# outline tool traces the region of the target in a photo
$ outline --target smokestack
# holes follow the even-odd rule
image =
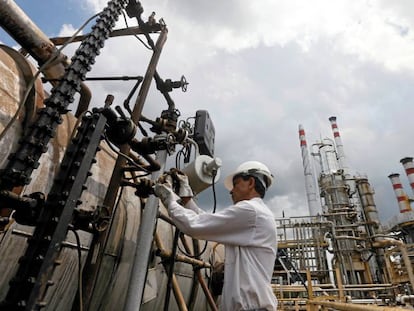
[[[393,186],[394,191],[398,202],[400,213],[403,213],[408,212],[412,210],[407,196],[404,191],[399,176],[401,176],[397,173],[395,173],[388,176]]]
[[[342,142],[339,131],[336,121],[336,118],[337,117],[333,116],[328,119],[331,123],[331,125],[334,137],[337,153],[339,164],[340,169],[344,170],[344,173],[347,174],[349,170],[345,156],[345,155]]]
[[[401,164],[402,163],[405,170],[407,176],[409,180],[410,185],[413,192],[414,194],[414,169],[413,158],[411,157],[406,157],[400,160]]]
[[[318,190],[314,176],[313,177],[312,167],[310,163],[310,159],[306,141],[305,132],[302,125],[299,125],[299,134],[300,144],[302,155],[303,164],[305,180],[305,185],[308,204],[310,216],[315,216],[322,213],[321,205]]]

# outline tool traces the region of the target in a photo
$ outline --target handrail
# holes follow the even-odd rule
[[[399,307],[382,306],[374,305],[367,305],[339,302],[325,301],[307,300],[307,304],[309,307],[308,311],[314,311],[321,310],[319,307],[322,307],[322,311],[326,308],[334,308],[334,310],[342,311],[390,311],[407,310]]]

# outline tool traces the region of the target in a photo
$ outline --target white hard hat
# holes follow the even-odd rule
[[[231,174],[225,178],[224,183],[225,186],[230,192],[233,188],[233,179],[235,175],[243,174],[250,175],[259,178],[267,190],[271,185],[273,180],[273,176],[267,166],[260,162],[256,161],[248,161],[243,163]]]

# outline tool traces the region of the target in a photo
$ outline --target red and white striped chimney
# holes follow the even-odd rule
[[[344,170],[345,174],[349,173],[349,170],[345,156],[344,150],[341,138],[337,124],[335,115],[329,118],[329,120],[331,123],[331,125],[334,137],[337,153],[337,155],[339,163],[339,167]]]
[[[411,188],[414,194],[414,169],[413,158],[411,157],[406,157],[400,160],[401,164],[402,163],[409,181]]]
[[[409,201],[408,197],[405,193],[403,189],[403,187],[399,177],[400,176],[397,172],[388,176],[391,182],[398,202],[400,213],[403,213],[408,212],[412,210]]]

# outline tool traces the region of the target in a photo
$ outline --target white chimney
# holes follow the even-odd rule
[[[299,125],[299,134],[300,144],[302,155],[303,164],[305,180],[305,185],[308,204],[310,216],[314,216],[322,214],[322,209],[317,184],[315,179],[313,173],[312,167],[310,162],[310,158],[305,135],[305,132],[302,125]]]
[[[341,138],[338,127],[336,122],[336,118],[337,117],[333,116],[328,119],[331,123],[331,125],[334,137],[337,153],[337,155],[339,163],[339,167],[344,171],[345,175],[349,175],[349,169],[345,155],[343,146]]]

